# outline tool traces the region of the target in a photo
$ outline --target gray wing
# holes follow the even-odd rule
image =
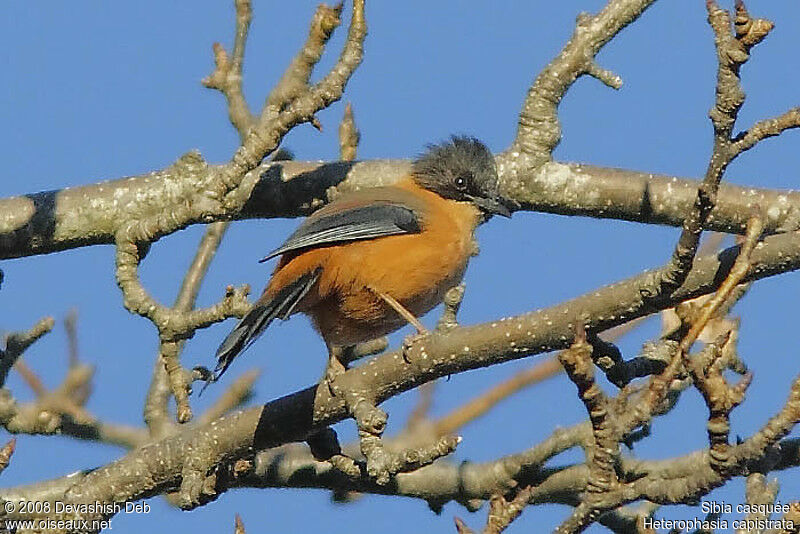
[[[383,202],[341,209],[331,205],[329,209],[324,208],[311,216],[289,237],[285,243],[260,260],[262,262],[291,251],[350,241],[372,239],[386,236],[421,232],[420,219],[411,208],[397,204]]]

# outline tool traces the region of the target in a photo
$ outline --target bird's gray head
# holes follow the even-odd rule
[[[429,145],[428,150],[413,163],[413,175],[416,182],[426,189],[434,192],[445,198],[473,203],[488,216],[495,214],[507,217],[511,215],[507,201],[500,196],[498,188],[498,177],[493,155],[483,143],[473,137],[453,136],[450,141],[435,145]]]

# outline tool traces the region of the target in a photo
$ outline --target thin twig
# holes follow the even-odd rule
[[[340,159],[343,161],[351,161],[356,159],[358,144],[360,140],[360,133],[356,125],[351,103],[346,103],[344,115],[340,123],[338,132],[340,151]]]
[[[0,474],[7,468],[9,464],[16,447],[16,438],[11,438],[0,450]]]
[[[749,23],[749,31],[732,34],[730,15],[712,0],[707,1],[708,21],[714,32],[718,62],[715,104],[709,114],[714,130],[713,151],[708,164],[703,182],[699,186],[693,207],[684,220],[683,229],[670,261],[668,270],[658,281],[658,285],[647,290],[652,298],[672,292],[683,284],[696,256],[701,234],[711,212],[716,204],[719,185],[726,168],[741,152],[748,143],[734,144],[732,133],[734,125],[746,98],[740,82],[739,69],[749,58],[749,49],[762,40],[772,28],[772,24],[764,19],[750,20],[742,2],[737,3],[737,27]],[[768,132],[777,135],[782,130],[773,124],[753,131],[749,139],[753,141],[747,148],[754,146],[758,140],[765,138]],[[784,129],[796,126],[790,124],[800,119],[800,114],[784,115],[780,124]]]
[[[243,522],[238,512],[235,516],[235,523],[234,534],[246,534],[245,527]]]
[[[496,385],[479,396],[460,406],[448,414],[440,418],[434,423],[436,435],[441,436],[454,433],[468,423],[480,417],[489,411],[501,401],[529,386],[539,383],[562,372],[563,368],[557,359],[551,358],[515,374],[507,380]]]
[[[229,119],[239,134],[243,142],[255,120],[244,97],[242,90],[242,69],[247,38],[252,17],[252,11],[250,0],[235,0],[236,16],[236,27],[233,54],[230,59],[221,43],[214,43],[213,48],[215,64],[215,69],[212,74],[202,80],[204,86],[218,90],[225,96],[228,106]]]
[[[621,87],[621,78],[595,64],[595,57],[604,45],[617,35],[622,29],[634,22],[655,0],[611,0],[599,13],[593,16],[585,13],[580,15],[572,37],[556,57],[539,74],[530,88],[519,117],[517,134],[509,149],[497,159],[502,173],[506,166],[516,168],[521,166],[538,167],[550,160],[551,156],[561,137],[561,128],[557,113],[558,106],[566,92],[578,78],[586,74],[596,77],[610,87],[617,88]],[[522,183],[506,183],[506,190],[514,197],[513,190],[522,186]]]
[[[52,317],[47,317],[40,320],[27,331],[17,332],[12,333],[7,336],[5,342],[5,349],[0,351],[0,388],[4,385],[10,370],[22,355],[33,343],[52,330],[54,325],[54,321]]]

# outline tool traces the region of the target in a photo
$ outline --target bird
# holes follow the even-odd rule
[[[461,282],[471,256],[478,254],[474,234],[478,225],[495,215],[511,217],[512,203],[500,196],[495,162],[490,150],[477,138],[465,136],[454,136],[440,144],[428,145],[427,150],[413,162],[409,173],[391,185],[364,189],[343,194],[310,215],[286,241],[260,261],[281,257],[263,293],[222,342],[216,352],[217,365],[208,382],[216,382],[237,356],[250,346],[276,319],[285,320],[297,313],[307,314],[327,346],[331,365],[339,369],[347,365],[336,361],[336,350],[384,336],[410,323],[422,334],[426,332],[419,318],[440,303],[447,291]]]

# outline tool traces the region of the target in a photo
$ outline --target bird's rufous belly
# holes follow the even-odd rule
[[[329,251],[329,259],[318,283],[316,302],[305,310],[329,345],[351,345],[386,335],[406,325],[407,321],[379,295],[384,294],[392,297],[415,316],[419,317],[430,311],[443,300],[445,292],[460,282],[465,272],[468,260],[472,253],[472,234],[459,238],[457,233],[450,233],[441,239],[423,234],[392,236],[357,246],[353,243],[336,251]]]

